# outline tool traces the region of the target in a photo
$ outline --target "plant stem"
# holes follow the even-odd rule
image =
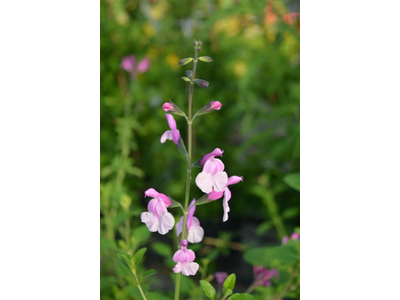
[[[186,239],[187,237],[187,228],[186,224],[187,220],[189,199],[190,194],[191,172],[192,146],[192,103],[194,87],[194,81],[196,72],[197,64],[197,51],[195,51],[195,56],[193,66],[193,72],[190,84],[189,92],[188,111],[188,116],[187,120],[188,128],[188,149],[187,168],[186,187],[185,196],[184,213],[183,228],[181,240]],[[175,298],[173,299],[177,300],[179,299],[180,279],[181,273],[177,273],[176,277]]]
[[[147,300],[147,299],[140,284],[140,281],[138,280],[136,272],[134,272],[132,271],[134,278],[137,284],[137,286],[140,292],[143,299],[143,300]]]

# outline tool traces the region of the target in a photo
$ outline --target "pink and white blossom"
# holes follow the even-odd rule
[[[290,237],[290,239],[288,236],[284,236],[282,239],[282,244],[284,245],[290,240],[298,240],[300,239],[300,235],[298,233],[294,232],[293,232]]]
[[[200,227],[200,223],[198,218],[194,217],[195,209],[196,211],[195,198],[190,204],[187,219],[187,223],[186,221],[188,232],[188,236],[187,238],[190,243],[197,243],[201,242],[204,236],[204,231],[202,227]],[[182,233],[184,217],[182,216],[180,220],[176,225],[176,229],[178,237],[181,233]]]
[[[143,59],[138,63],[137,70],[138,73],[143,73],[147,71],[150,67],[150,58],[146,57]]]
[[[218,192],[214,190],[208,195],[208,199],[212,200],[216,200],[224,196],[223,201],[223,211],[224,209],[223,222],[224,222],[228,220],[228,214],[230,210],[229,204],[228,203],[231,198],[231,192],[228,187],[230,185],[236,184],[237,183],[243,181],[243,177],[237,176],[230,176],[228,180],[227,184],[223,191]]]
[[[195,254],[192,250],[188,249],[187,248],[188,244],[188,240],[182,240],[181,245],[181,249],[176,252],[173,257],[174,262],[177,262],[176,266],[172,269],[176,273],[182,272],[181,273],[186,276],[195,275],[199,269],[199,265],[197,263],[193,262],[195,258]]]
[[[223,191],[228,182],[228,176],[224,169],[224,165],[220,159],[216,159],[215,156],[222,156],[222,151],[217,147],[213,152],[206,155],[201,159],[201,164],[205,163],[204,164],[203,170],[196,178],[196,185],[205,193],[210,193],[213,189],[217,192]]]
[[[148,204],[148,212],[143,212],[141,215],[141,220],[148,227],[149,231],[154,232],[158,231],[160,234],[164,235],[174,227],[175,220],[171,214],[167,211],[167,207],[171,205],[171,202],[168,196],[157,192],[155,189],[151,188],[145,191],[145,195],[153,198]]]
[[[174,117],[170,114],[167,114],[165,115],[169,126],[171,130],[167,130],[161,137],[161,143],[164,143],[167,139],[169,140],[173,140],[173,142],[177,145],[178,145],[180,136],[180,133],[177,127]]]

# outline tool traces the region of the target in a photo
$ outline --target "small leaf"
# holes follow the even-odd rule
[[[204,292],[209,299],[213,300],[215,298],[216,292],[214,287],[208,282],[204,280],[200,280],[200,284]]]
[[[180,203],[176,201],[171,198],[169,198],[171,202],[171,205],[167,207],[169,208],[171,208],[180,207],[183,211],[183,208],[181,204],[182,203]]]
[[[236,293],[232,295],[229,299],[230,300],[252,300],[255,298],[252,295],[244,293]]]
[[[188,70],[186,71],[186,75],[188,78],[192,78],[193,72],[194,71]]]
[[[183,156],[186,157],[188,156],[186,148],[184,143],[181,137],[179,139],[178,146],[177,144],[178,149]]]
[[[233,291],[235,285],[236,279],[236,275],[234,274],[232,274],[228,276],[223,284],[223,293],[225,294],[228,289],[232,290]]]
[[[147,250],[148,249],[144,247],[139,250],[134,254],[133,259],[135,266],[138,266],[143,259],[143,257],[145,253]]]
[[[284,178],[284,182],[294,189],[298,191],[300,191],[300,173],[293,173],[286,175]]]
[[[195,203],[197,206],[200,205],[205,204],[211,202],[216,200],[214,200],[208,199],[208,194],[204,194],[201,198],[197,199]]]
[[[206,81],[201,79],[195,79],[194,82],[196,82],[197,85],[202,88],[207,88],[209,86],[209,82]]]
[[[199,57],[199,61],[200,59],[201,61],[209,63],[213,61],[213,59],[211,57],[207,56],[203,56]]]
[[[191,79],[187,77],[181,77],[184,81],[189,82],[191,81]]]
[[[185,65],[191,62],[192,60],[193,62],[193,58],[183,58],[185,59],[181,59],[178,64],[179,65]]]
[[[228,289],[224,294],[222,298],[222,299],[226,299],[228,296],[232,295],[233,291],[230,289]]]
[[[251,264],[266,267],[272,267],[277,264],[284,265],[291,265],[299,261],[300,257],[299,250],[295,248],[291,244],[287,246],[267,247],[256,248],[246,251],[244,255],[244,259]]]
[[[143,278],[156,274],[156,270],[152,269],[145,271],[142,275],[141,277]]]

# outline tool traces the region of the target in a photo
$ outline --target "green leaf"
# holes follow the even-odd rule
[[[258,235],[262,235],[266,233],[271,227],[272,229],[272,225],[270,221],[265,221],[256,228],[256,234]]]
[[[162,294],[153,292],[149,293],[146,293],[146,296],[147,300],[169,300],[171,299],[167,297]]]
[[[122,265],[122,266],[131,271],[135,269],[134,268],[133,257],[131,255],[120,253],[117,254],[119,260]]]
[[[213,59],[211,57],[207,56],[202,56],[198,58],[200,60],[204,62],[205,62],[209,63],[213,61]]]
[[[223,284],[223,293],[225,294],[228,289],[232,290],[233,292],[236,280],[236,275],[234,274],[232,274],[228,276]]]
[[[231,289],[227,289],[222,298],[223,299],[225,299],[231,295],[232,295],[233,291]]]
[[[196,82],[197,85],[202,88],[207,88],[209,86],[209,82],[206,81],[201,79],[195,79],[194,82]]]
[[[286,175],[283,180],[285,181],[284,182],[294,189],[298,191],[300,191],[300,173],[293,173]]]
[[[193,62],[193,58],[183,58],[185,59],[181,59],[178,64],[179,65],[185,65],[191,62],[192,60]]]
[[[148,249],[144,247],[139,250],[134,254],[133,259],[135,266],[138,266],[143,259],[143,257],[145,253],[147,250]]]
[[[244,259],[251,264],[265,267],[269,267],[277,265],[290,265],[295,263],[300,260],[300,255],[298,250],[293,247],[287,246],[279,246],[277,247],[267,247],[257,248],[246,251],[244,255]]]
[[[255,298],[252,295],[244,293],[236,293],[234,294],[228,299],[233,300],[252,300]]]
[[[204,292],[209,299],[213,300],[215,298],[216,292],[214,287],[208,282],[204,280],[200,280],[200,284]]]
[[[146,271],[140,276],[143,278],[156,274],[156,270],[152,269]]]
[[[180,136],[179,141],[177,146],[180,153],[185,157],[187,157],[188,156],[186,148],[184,143],[181,137]]]
[[[179,207],[183,210],[182,211],[184,210],[181,204],[182,203],[180,203],[176,201],[171,198],[168,199],[171,201],[171,205],[169,206],[168,207],[168,208],[172,208]]]
[[[182,77],[180,78],[187,82],[190,82],[192,80],[190,78],[186,77]]]
[[[151,246],[154,251],[159,255],[167,258],[171,258],[172,257],[172,253],[171,248],[167,245],[163,243],[159,242],[153,242]]]
[[[151,233],[148,229],[146,225],[142,225],[133,229],[133,233],[132,233],[134,238],[137,242],[137,246],[138,246],[145,243],[150,237]]]

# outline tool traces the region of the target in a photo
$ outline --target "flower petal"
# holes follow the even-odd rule
[[[212,176],[212,178],[214,189],[217,192],[223,191],[227,184],[228,180],[228,176],[226,172],[219,172]],[[204,190],[203,192],[205,192]]]
[[[174,273],[178,273],[182,271],[182,264],[179,262],[178,262],[173,269]]]
[[[212,190],[213,183],[213,179],[211,173],[209,173],[202,171],[204,172],[199,173],[195,181],[196,181],[196,185],[205,193],[210,193]]]
[[[196,209],[195,201],[197,200],[193,199],[190,204],[189,206],[190,208],[188,212],[187,221],[187,228],[189,229],[191,228],[192,220],[194,214]]]
[[[183,215],[180,220],[176,225],[176,231],[178,237],[182,232],[183,228]]]
[[[224,166],[223,162],[219,159],[213,159],[215,164],[216,164],[216,170],[214,170],[214,173],[221,172],[224,170]]]
[[[198,226],[193,226],[189,229],[188,234],[188,241],[191,243],[197,243],[201,242],[204,236],[204,231],[202,227]],[[196,218],[194,217],[194,219],[198,219]]]
[[[175,119],[174,118],[171,114],[165,114],[168,124],[171,130],[173,130],[177,128]]]
[[[147,228],[148,226],[149,231],[154,232],[158,231],[159,225],[159,218],[152,213],[148,212],[143,212],[141,215],[141,221],[146,224]]]
[[[228,214],[230,210],[229,204],[228,203],[231,198],[231,193],[229,189],[230,188],[225,188],[224,194],[223,205],[224,214],[223,217],[223,222],[226,222],[228,219]]]
[[[228,184],[226,185],[230,185],[237,184],[239,182],[243,181],[243,177],[237,176],[232,176],[228,178]]]
[[[163,215],[160,216],[160,221],[159,228],[158,232],[163,235],[164,235],[174,227],[175,221],[171,213],[168,212]]]
[[[222,156],[223,152],[220,148],[217,148],[212,151],[212,152],[205,155],[201,158],[201,165],[204,165],[207,161],[208,160],[211,158],[215,157],[216,156]]]
[[[181,265],[182,269],[181,273],[186,276],[188,276],[192,275],[192,276],[196,274],[199,268],[199,266],[198,264],[194,262],[189,262],[191,263],[182,263]]]
[[[156,215],[157,216],[163,215],[168,212],[165,204],[162,200],[158,198],[153,198],[148,204],[148,211]]]
[[[167,140],[172,140],[172,132],[173,131],[169,130],[165,132],[164,133],[161,137],[160,141],[161,143],[165,143],[166,140],[169,139]]]

